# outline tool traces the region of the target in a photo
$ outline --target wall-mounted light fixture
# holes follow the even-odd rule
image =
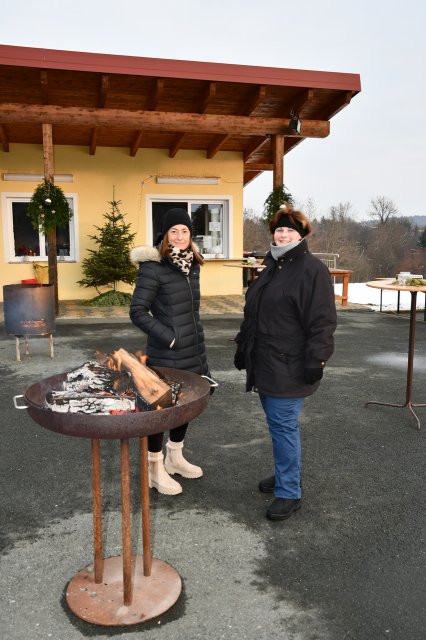
[[[218,185],[220,181],[220,177],[205,177],[167,176],[157,176],[156,181],[159,184],[187,184],[210,185]]]
[[[290,115],[291,115],[291,119],[289,124],[289,128],[293,131],[298,134],[300,134],[301,128],[301,122],[297,113],[292,111]]]
[[[3,181],[29,181],[40,182],[44,180],[44,174],[18,173],[3,173]],[[74,178],[73,174],[54,174],[53,178],[55,182],[73,182]]]

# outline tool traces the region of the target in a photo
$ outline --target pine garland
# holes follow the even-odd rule
[[[265,201],[264,204],[263,216],[262,221],[267,225],[278,210],[280,206],[286,202],[290,204],[295,204],[291,193],[287,189],[283,184],[283,186],[274,188]]]
[[[34,229],[46,233],[56,228],[66,228],[73,214],[64,193],[60,188],[45,178],[44,182],[37,186],[33,194],[27,209],[27,214]]]

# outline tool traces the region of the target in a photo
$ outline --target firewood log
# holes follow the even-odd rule
[[[133,385],[137,392],[149,406],[157,406],[164,408],[172,406],[172,391],[169,385],[164,381],[151,369],[142,363],[133,355],[122,348],[121,348],[111,354],[114,361],[119,369],[124,369],[130,372]]]

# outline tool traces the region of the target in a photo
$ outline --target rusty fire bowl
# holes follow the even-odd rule
[[[24,395],[28,413],[35,422],[52,431],[66,435],[85,438],[114,439],[120,439],[145,436],[163,432],[180,426],[194,419],[207,407],[210,396],[210,383],[203,377],[195,373],[176,369],[159,367],[151,367],[168,381],[180,383],[181,387],[178,397],[178,402],[175,406],[155,411],[110,415],[102,415],[78,413],[63,413],[55,412],[45,407],[46,394],[50,391],[63,389],[63,383],[68,373],[64,373],[46,378],[28,387]]]

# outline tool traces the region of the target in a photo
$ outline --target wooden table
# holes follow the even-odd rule
[[[351,270],[333,268],[329,268],[329,272],[333,278],[338,277],[342,277],[342,295],[335,295],[336,300],[341,300],[342,306],[346,306],[348,301],[348,288],[350,276],[352,272]]]
[[[257,276],[257,271],[264,269],[266,265],[262,265],[259,261],[259,263],[246,264],[242,263],[234,264],[224,264],[223,267],[229,267],[245,269],[249,269],[248,276],[248,283],[250,284]]]
[[[413,370],[414,354],[417,303],[417,293],[420,292],[426,293],[426,286],[405,286],[396,284],[393,278],[386,281],[382,280],[378,281],[371,281],[366,283],[370,288],[382,289],[394,291],[410,291],[411,297],[408,354],[406,389],[406,398],[404,404],[397,404],[374,401],[367,402],[365,406],[373,404],[403,408],[407,407],[415,419],[418,431],[420,428],[420,421],[412,407],[425,407],[426,403],[414,404],[412,400]]]

